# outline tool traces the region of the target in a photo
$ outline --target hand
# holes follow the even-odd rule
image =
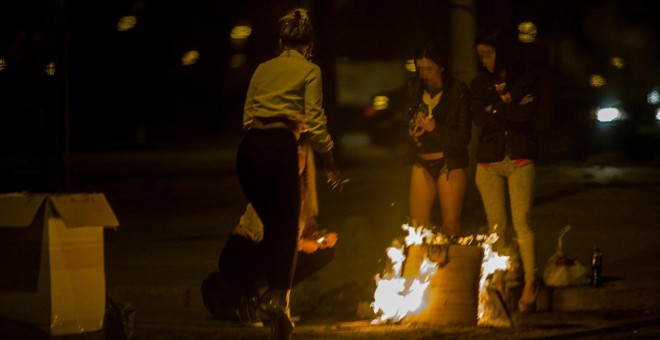
[[[528,94],[529,95],[524,96],[520,102],[519,105],[523,105],[531,102],[535,99],[534,98],[532,95]]]
[[[332,190],[336,190],[340,191],[343,190],[343,186],[348,180],[343,179],[341,173],[335,163],[332,151],[330,150],[321,154],[325,167],[326,174],[327,178],[327,183],[331,185]]]
[[[310,254],[316,252],[321,246],[322,245],[314,240],[306,239],[300,239],[298,242],[298,250],[305,253]]]
[[[334,247],[338,239],[338,237],[337,233],[332,232],[327,234],[326,234],[323,239],[319,244],[321,249]]]
[[[343,191],[344,184],[345,184],[351,180],[349,179],[344,179],[339,171],[335,169],[336,170],[327,170],[326,174],[328,179],[327,182],[331,187],[332,191]]]
[[[424,131],[433,131],[435,127],[435,120],[432,116],[428,115],[430,116],[418,116],[417,121],[417,126],[418,126],[422,127]],[[423,132],[418,133],[421,135]]]
[[[497,92],[501,94],[505,91],[506,87],[506,82],[502,82],[504,83],[495,84],[495,88]]]

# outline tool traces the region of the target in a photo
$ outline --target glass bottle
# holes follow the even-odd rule
[[[602,252],[598,247],[594,247],[592,254],[591,263],[591,285],[594,287],[598,287],[602,286],[603,282],[602,271]]]

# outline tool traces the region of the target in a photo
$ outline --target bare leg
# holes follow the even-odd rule
[[[435,181],[423,167],[417,164],[413,164],[411,174],[409,198],[409,205],[410,217],[415,224],[423,226],[430,226],[431,221],[430,220],[431,209],[437,194],[436,190]]]
[[[439,194],[440,206],[443,219],[443,230],[445,234],[451,236],[460,234],[461,226],[461,219],[462,207],[466,185],[466,179],[467,177],[465,169],[455,169],[448,173],[444,169],[440,175],[437,182]]]

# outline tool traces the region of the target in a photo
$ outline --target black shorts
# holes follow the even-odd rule
[[[415,162],[424,168],[433,178],[437,180],[440,174],[445,166],[444,158],[433,160],[427,160],[417,157]]]

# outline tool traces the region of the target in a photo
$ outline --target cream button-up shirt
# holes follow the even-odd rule
[[[321,71],[319,67],[306,59],[297,50],[287,50],[278,56],[259,65],[255,71],[250,82],[244,107],[243,122],[243,127],[248,130],[255,117],[259,118],[286,117],[304,125],[304,131],[308,133],[310,145],[315,152],[328,152],[333,146],[333,141],[327,129],[327,119],[322,104],[323,100]]]

